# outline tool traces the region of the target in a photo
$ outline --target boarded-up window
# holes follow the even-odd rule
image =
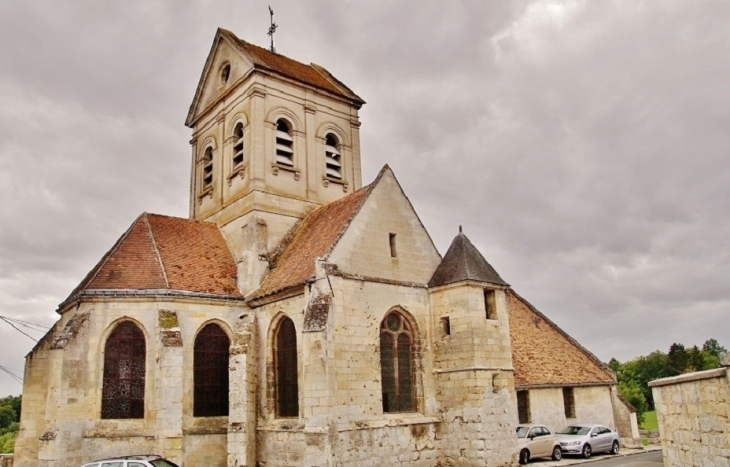
[[[132,322],[123,322],[116,327],[109,337],[105,346],[102,397],[102,411],[101,418],[106,419],[125,419],[144,418],[145,364],[146,345],[144,336],[140,329]]]
[[[564,409],[566,418],[575,418],[575,404],[573,388],[567,387],[563,389]]]
[[[229,403],[229,356],[230,340],[224,331],[217,324],[208,324],[200,331],[195,340],[194,349],[194,416],[199,417],[228,415]]]
[[[299,413],[298,402],[297,348],[296,339],[296,332],[293,321],[288,318],[284,318],[281,322],[276,334],[276,387],[277,415],[280,417],[298,417]]]
[[[530,417],[529,398],[529,391],[517,391],[518,418],[519,423],[531,423]]]
[[[413,365],[413,337],[410,327],[405,319],[400,314],[393,312],[386,316],[381,325],[380,334],[381,377],[382,383],[383,412],[406,412],[415,411],[415,391]]]

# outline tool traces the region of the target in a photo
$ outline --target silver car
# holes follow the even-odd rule
[[[568,426],[557,433],[557,437],[560,443],[563,454],[571,454],[580,455],[585,458],[589,458],[593,452],[608,452],[612,454],[618,454],[620,446],[619,435],[605,426],[593,424],[577,424]]]
[[[94,461],[83,465],[82,467],[179,467],[174,463],[161,457],[162,456],[151,454],[153,455],[136,455],[124,456],[100,460]]]
[[[551,433],[549,429],[542,425],[522,424],[517,426],[516,431],[519,460],[519,464],[527,464],[532,458],[550,457],[554,460],[560,460],[562,456],[561,447],[555,435]]]

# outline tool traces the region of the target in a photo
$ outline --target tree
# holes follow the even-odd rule
[[[621,396],[632,404],[636,411],[637,417],[637,421],[640,425],[643,421],[644,413],[648,410],[647,402],[641,387],[636,383],[632,381],[627,382],[620,382],[618,385],[618,391]]]
[[[716,339],[712,338],[706,341],[703,345],[702,350],[714,356],[719,358],[728,351],[722,346],[719,343]]]
[[[684,373],[688,366],[688,354],[683,344],[673,343],[670,347],[669,351],[667,355],[668,359],[669,368],[672,373],[670,376],[675,376]]]

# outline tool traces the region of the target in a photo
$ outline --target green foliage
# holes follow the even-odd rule
[[[637,418],[638,423],[641,425],[643,421],[645,412],[647,411],[647,404],[646,399],[641,387],[636,383],[632,381],[626,381],[618,383],[618,391],[621,396],[632,404],[636,410]]]
[[[728,352],[724,347],[720,345],[716,339],[712,338],[706,341],[703,345],[702,350],[718,358],[718,359],[724,354]]]
[[[0,399],[0,453],[13,453],[15,441],[19,427],[21,404],[21,397],[15,397],[9,396]]]
[[[661,378],[673,376],[685,373],[717,368],[720,364],[720,357],[726,350],[714,339],[708,339],[703,345],[701,350],[697,345],[687,349],[680,343],[673,343],[666,354],[660,351],[656,351],[646,356],[639,357],[621,364],[615,359],[611,359],[608,366],[616,373],[621,394],[634,405],[634,401],[625,394],[636,397],[635,393],[637,389],[643,394],[647,410],[655,408],[651,390],[648,386],[648,382]],[[622,382],[625,395],[621,388]]]
[[[15,440],[18,432],[10,432],[0,436],[0,453],[13,453],[14,450]]]

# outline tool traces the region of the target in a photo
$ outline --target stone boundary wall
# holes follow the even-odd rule
[[[730,368],[721,368],[656,380],[649,383],[653,393],[663,451],[663,462],[666,467],[677,467],[695,465],[707,465],[730,466]]]

